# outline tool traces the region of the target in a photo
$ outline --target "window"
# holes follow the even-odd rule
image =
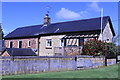
[[[28,41],[28,47],[32,46],[31,45],[31,41]]]
[[[109,39],[106,40],[109,41]]]
[[[84,38],[80,38],[79,42],[79,46],[82,46],[84,43]]]
[[[18,44],[18,48],[22,48],[22,41],[19,41]]]
[[[66,46],[78,46],[78,39],[74,38],[70,39],[66,39]]]
[[[62,39],[60,39],[60,46],[64,46],[64,40]]]
[[[9,43],[9,48],[12,48],[13,46],[13,42],[11,40]]]
[[[46,47],[51,47],[52,45],[52,39],[47,39],[46,42]]]

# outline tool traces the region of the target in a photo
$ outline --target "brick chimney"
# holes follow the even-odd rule
[[[50,24],[50,18],[48,14],[47,13],[44,19],[44,24]]]

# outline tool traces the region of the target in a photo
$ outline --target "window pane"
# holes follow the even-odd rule
[[[19,41],[19,48],[22,48],[22,41]]]
[[[47,43],[46,41],[47,45],[48,46],[52,46],[52,40],[51,39],[47,39]]]
[[[31,41],[28,41],[28,47],[32,46],[31,45]]]
[[[10,42],[10,48],[12,48],[13,44],[13,42]]]
[[[84,38],[80,38],[80,45],[81,47],[84,43]]]
[[[59,40],[61,41],[60,44],[62,47],[64,44],[64,40],[63,39]]]

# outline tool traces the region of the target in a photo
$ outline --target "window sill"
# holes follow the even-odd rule
[[[46,49],[52,49],[52,47],[46,47]]]

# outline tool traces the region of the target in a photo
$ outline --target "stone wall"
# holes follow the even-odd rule
[[[84,56],[80,55],[82,56],[77,56],[77,58],[74,56],[19,56],[11,57],[13,56],[4,57],[0,57],[0,63],[1,65],[2,63],[2,68],[0,64],[0,66],[1,71],[2,75],[8,75],[23,74],[38,73],[43,72],[60,71],[74,70],[79,69],[98,68],[97,67],[105,66],[105,60],[104,56],[92,57],[94,56]],[[107,65],[111,65],[116,64],[116,59],[108,59],[107,61]]]
[[[0,57],[0,61],[2,62],[2,75],[7,75],[22,74],[37,73],[42,72],[55,71],[70,70],[75,70],[76,68],[76,63],[74,57],[47,57],[43,56],[45,57],[35,56],[37,57],[33,56],[25,56],[23,57],[19,56],[17,57]]]
[[[94,56],[96,57],[90,56],[85,56],[87,55],[83,56],[85,55],[81,56],[77,56],[77,67],[80,68],[84,68],[82,69],[89,68],[95,68],[103,66],[105,66],[105,57],[103,56]],[[107,63],[108,67],[110,65],[116,64],[116,59],[107,59]]]
[[[71,46],[72,47],[68,46],[70,47],[64,47],[64,55],[71,56],[81,55],[82,51],[82,48],[78,46],[79,47],[75,47]]]

